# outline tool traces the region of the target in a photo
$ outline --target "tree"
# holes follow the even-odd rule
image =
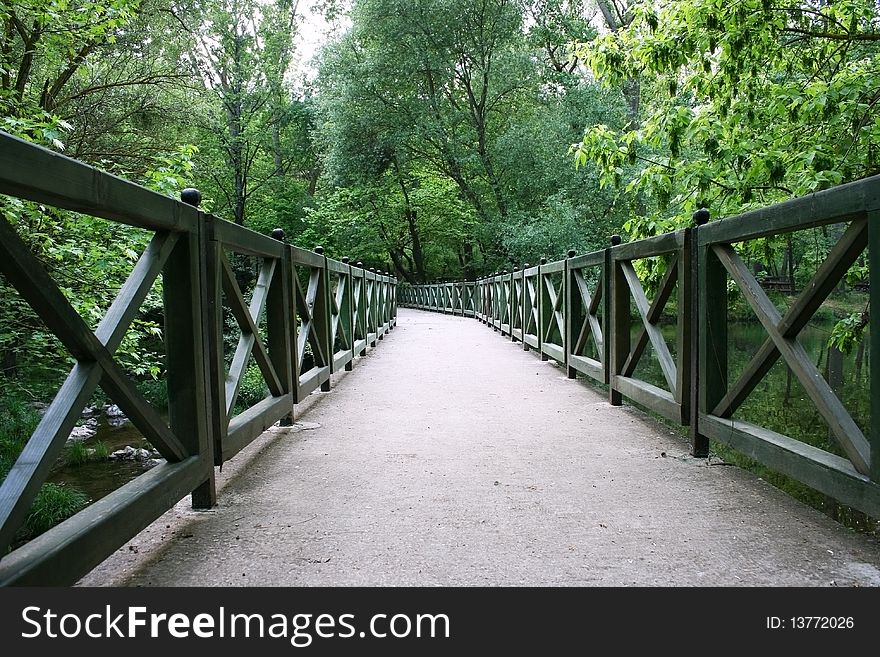
[[[236,224],[244,225],[248,202],[256,192],[276,178],[286,176],[295,161],[283,137],[292,112],[285,78],[291,64],[292,46],[298,2],[282,0],[263,5],[254,0],[212,0],[196,32],[199,46],[191,55],[192,66],[208,91],[200,105],[203,149],[207,160],[213,154],[222,166],[207,166],[211,182],[209,192],[216,192],[214,211],[228,211]]]
[[[622,178],[627,163],[640,163],[626,189],[643,192],[655,201],[654,219],[671,218],[673,225],[684,221],[697,206],[711,207],[715,215],[730,214],[877,172],[877,147],[880,131],[877,108],[880,86],[874,72],[878,62],[878,18],[875,4],[863,0],[819,5],[778,0],[743,0],[721,8],[709,0],[689,0],[658,5],[643,3],[632,7],[633,22],[626,28],[596,39],[579,50],[599,78],[612,85],[636,75],[655,79],[642,127],[638,130],[597,125],[588,130],[576,153],[579,163],[591,161],[600,166],[606,184]]]

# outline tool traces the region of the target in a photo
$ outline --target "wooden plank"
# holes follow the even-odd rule
[[[613,257],[617,260],[632,260],[662,255],[677,252],[683,244],[684,236],[684,229],[678,231],[664,234],[620,245],[613,247]]]
[[[675,362],[670,352],[660,329],[649,321],[649,313],[651,309],[637,275],[631,263],[626,261],[621,261],[619,265],[635,302],[636,307],[641,317],[644,329],[648,334],[649,339],[654,349],[654,354],[660,366],[670,390],[675,391],[677,375]]]
[[[178,463],[161,463],[92,504],[72,517],[4,557],[0,564],[0,586],[70,586],[145,528],[203,481],[212,466],[199,457],[193,456]]]
[[[612,320],[613,309],[612,284],[613,273],[615,269],[612,253],[612,248],[605,248],[604,253],[604,265],[600,276],[601,288],[601,297],[603,301],[602,331],[603,337],[603,349],[601,358],[605,373],[604,383],[609,386],[609,396],[613,403],[616,393],[611,389],[610,384],[612,370],[611,366],[612,358],[612,345],[613,341],[612,334],[614,327]],[[629,353],[629,345],[626,345],[626,353]]]
[[[714,408],[727,392],[728,378],[728,327],[727,314],[728,306],[727,273],[724,267],[712,250],[705,247],[697,247],[698,295],[698,308],[699,320],[697,341],[698,347],[698,401],[699,412],[704,415],[709,409]],[[699,426],[700,435],[693,436],[694,445],[708,448],[708,438]],[[707,226],[700,226],[697,232],[700,236]]]
[[[595,316],[599,311],[601,302],[605,297],[604,291],[605,285],[605,281],[604,268],[602,269],[596,284],[596,291],[589,304],[589,314]]]
[[[292,261],[295,266],[303,266],[311,268],[321,268],[324,264],[324,257],[314,252],[310,251],[294,246],[290,246],[291,251]],[[367,274],[370,272],[365,272],[363,273]]]
[[[117,294],[110,307],[96,329],[95,334],[98,339],[113,354],[122,341],[132,321],[137,315],[143,303],[177,242],[178,233],[161,232],[155,234]]]
[[[565,364],[565,353],[563,348],[559,345],[546,342],[541,343],[541,352],[557,361],[561,364]]]
[[[565,361],[568,378],[575,379],[577,370],[570,365],[571,356],[577,353],[575,333],[587,323],[585,319],[586,312],[582,294],[575,279],[579,278],[580,272],[571,268],[570,257],[566,262],[564,293],[564,315],[565,319],[564,340]]]
[[[196,208],[52,151],[0,131],[0,194],[4,194],[152,230],[183,231],[194,231],[198,229],[199,214]]]
[[[246,302],[236,280],[235,275],[225,255],[221,251],[222,279],[223,290],[231,311],[242,331],[225,380],[226,417],[230,418],[237,400],[239,388],[252,353],[273,396],[283,395],[283,387],[260,336],[256,321],[262,313],[265,306],[275,267],[275,261],[270,259],[264,262],[259,276],[254,288],[250,304]]]
[[[333,370],[338,371],[342,370],[349,363],[353,361],[354,356],[352,350],[345,350],[343,351],[339,351],[334,354],[333,363]]]
[[[286,394],[275,397],[267,397],[235,417],[230,422],[227,438],[224,443],[222,456],[224,462],[229,460],[278,421],[288,415],[293,404],[292,394]]]
[[[870,386],[871,402],[870,409],[872,421],[870,426],[868,438],[870,442],[871,452],[870,476],[873,481],[880,482],[880,212],[871,212],[868,217],[869,242],[868,247],[869,280],[870,286],[869,298],[874,315],[867,328],[868,334],[864,339],[868,339],[870,374]],[[872,514],[874,518],[880,516]]]
[[[651,304],[645,316],[652,325],[660,320],[664,308],[675,288],[678,278],[678,261],[677,256],[668,267],[660,284],[658,292]],[[628,377],[632,375],[649,341],[649,333],[643,325],[634,346],[624,366],[622,374]],[[677,390],[677,386],[671,386],[672,390]]]
[[[314,367],[307,372],[301,374],[297,388],[297,395],[295,399],[299,403],[312,392],[326,382],[330,380],[331,374],[329,365],[321,367]]]
[[[99,340],[73,308],[56,284],[4,217],[0,217],[0,271],[74,357],[81,362],[97,361],[104,373],[102,386],[150,442],[169,460],[179,460],[186,455],[186,451],[157,414],[147,403],[115,361],[105,345]],[[119,338],[119,328],[108,323],[102,330],[103,336]],[[117,310],[114,314],[117,319],[129,317],[130,313]],[[135,287],[140,288],[141,282],[134,282]],[[174,249],[180,248],[180,239]]]
[[[564,272],[566,263],[566,259],[564,259],[540,265],[542,274],[547,274],[560,273]]]
[[[228,221],[218,219],[214,221],[213,232],[213,238],[221,242],[226,249],[241,254],[265,258],[280,259],[286,248],[283,242],[250,229]]]
[[[728,445],[740,453],[761,463],[771,469],[794,478],[813,488],[874,517],[880,515],[880,485],[855,470],[848,460],[794,439],[746,422],[700,414],[699,421],[701,429],[711,438]]]
[[[170,430],[160,415],[144,398],[133,382],[113,360],[106,363],[99,361],[103,370],[103,374],[100,385],[116,403],[131,422],[162,456],[170,461],[179,461],[193,453],[182,443],[176,431]],[[166,318],[166,355],[172,351]],[[171,369],[171,358],[168,354],[169,372]],[[171,398],[171,390],[169,390],[169,401]],[[170,388],[170,373],[168,377]],[[190,386],[196,382],[190,381]],[[166,316],[168,312],[166,304]]]
[[[310,274],[309,291],[304,295],[302,291],[298,277],[294,276],[296,312],[301,319],[298,329],[297,338],[297,356],[298,372],[304,356],[306,343],[310,345],[316,362],[320,365],[325,365],[327,361],[322,354],[322,346],[315,332],[312,317],[314,302],[312,295],[316,293],[317,287],[313,282],[315,276]]]
[[[211,239],[213,218],[206,215],[205,228],[208,234],[202,245],[205,288],[203,323],[207,350],[208,370],[207,377],[209,394],[207,406],[209,421],[209,433],[213,441],[214,465],[222,465],[222,447],[228,425],[225,400],[225,390],[224,319],[222,297],[222,266],[221,259],[222,247],[218,241]]]
[[[570,355],[569,366],[583,373],[600,382],[604,382],[604,369],[601,362],[585,356]]]
[[[778,326],[780,334],[786,338],[795,338],[807,324],[812,316],[861,254],[867,244],[867,221],[854,221],[835,245],[796,301],[784,314]],[[772,339],[768,337],[745,368],[736,383],[713,410],[712,414],[721,417],[730,417],[766,375],[781,355]]]
[[[730,243],[771,236],[821,225],[831,224],[862,217],[867,213],[880,210],[880,176],[873,176],[862,180],[838,186],[799,198],[749,212],[705,225],[699,232],[699,245],[704,246],[719,243]]]
[[[281,419],[283,425],[290,425],[294,421],[292,392],[294,385],[295,373],[293,363],[293,352],[296,341],[292,291],[290,286],[291,266],[287,248],[276,265],[276,272],[272,279],[268,292],[266,307],[266,323],[268,352],[272,362],[272,366],[280,381],[282,392],[290,395],[290,406],[286,417]]]
[[[628,378],[617,375],[612,380],[614,389],[626,397],[671,420],[678,422],[680,418],[680,407],[675,401],[671,393],[658,387],[638,379]]]
[[[728,271],[785,360],[803,386],[805,391],[827,423],[838,442],[859,472],[866,474],[870,471],[870,445],[843,405],[831,389],[796,338],[784,338],[777,328],[781,320],[779,313],[733,249],[726,245],[714,245],[713,250]]]
[[[174,435],[179,437],[188,455],[198,455],[205,467],[204,478],[192,490],[191,504],[194,508],[209,509],[217,503],[213,466],[215,441],[210,432],[212,425],[209,400],[213,390],[209,383],[210,364],[207,360],[208,337],[204,333],[207,319],[204,306],[207,286],[205,278],[207,271],[203,258],[208,242],[208,227],[201,223],[199,233],[180,237],[163,270],[163,283],[169,424]],[[127,411],[122,399],[117,399],[119,406],[139,429],[138,420]],[[168,449],[152,443],[165,456]],[[150,435],[141,429],[142,434],[152,442]],[[106,374],[101,384],[106,388]],[[159,426],[156,421],[152,420],[150,425]]]
[[[601,266],[604,261],[604,250],[601,250],[573,257],[569,259],[569,265],[571,269],[581,269],[590,267]]]
[[[688,249],[683,253],[682,266],[688,268],[690,275],[689,279],[690,343],[688,348],[690,377],[689,388],[690,398],[688,406],[688,435],[691,445],[691,455],[702,458],[708,457],[710,446],[709,438],[700,432],[699,422],[701,381],[701,332],[700,327],[704,310],[701,304],[701,279],[700,256],[701,250],[696,246],[701,225],[694,216],[694,228],[687,243]]]
[[[690,350],[692,345],[692,316],[694,311],[693,300],[693,287],[694,278],[691,268],[694,253],[692,229],[685,229],[683,243],[677,259],[678,277],[676,351],[678,361],[677,376],[674,397],[680,408],[679,422],[683,425],[689,425],[691,418],[691,404],[692,366]]]
[[[39,490],[59,455],[70,432],[81,415],[82,409],[91,397],[101,377],[101,370],[96,362],[75,364],[16,461],[0,486],[0,555],[4,554],[19,528],[24,521]]]

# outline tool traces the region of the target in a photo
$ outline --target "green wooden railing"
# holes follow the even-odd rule
[[[880,513],[880,321],[868,322],[871,430],[865,435],[800,344],[798,335],[864,251],[868,249],[870,308],[880,309],[880,175],[709,224],[707,211],[696,212],[694,227],[623,245],[616,236],[608,248],[578,257],[572,250],[566,259],[496,274],[476,281],[399,287],[399,303],[403,306],[470,316],[564,367],[571,379],[579,372],[608,386],[610,402],[618,406],[624,397],[689,428],[692,454],[706,457],[710,438],[719,441],[771,468],[876,518]],[[739,243],[840,223],[849,225],[788,311],[780,313],[733,246]],[[781,357],[827,424],[844,457],[773,430],[732,417]],[[728,364],[728,285],[734,285],[766,331],[765,340],[736,380],[731,380]],[[662,259],[666,270],[649,300],[636,263]],[[672,350],[660,330],[661,315],[672,297],[675,301],[675,338]],[[663,385],[639,379],[635,370],[645,353],[650,353]],[[465,310],[446,301],[459,295],[474,300]]]
[[[90,329],[4,215],[0,215],[0,271],[73,357],[75,364],[0,489],[0,584],[72,584],[191,491],[194,508],[210,508],[215,504],[214,467],[227,461],[277,421],[291,423],[295,404],[318,388],[329,392],[332,372],[351,368],[354,362],[396,325],[396,278],[327,258],[319,246],[313,253],[284,243],[280,230],[268,237],[198,211],[198,192],[188,189],[183,203],[0,132],[0,193],[153,231],[153,237],[95,331]],[[166,460],[22,547],[4,555],[80,415],[99,385]],[[163,277],[166,358],[169,420],[143,398],[134,382],[113,356],[159,274]],[[236,404],[249,359],[254,358],[270,394],[244,411]],[[247,257],[258,263],[258,275],[249,299],[241,289],[230,261],[231,257]],[[229,309],[241,333],[228,367],[224,355],[224,306]]]

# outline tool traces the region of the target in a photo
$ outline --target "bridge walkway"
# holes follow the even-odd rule
[[[631,406],[611,407],[603,394],[581,381],[570,381],[562,368],[536,357],[473,320],[400,308],[398,327],[354,371],[333,379],[333,395],[315,393],[297,411],[297,424],[291,429],[274,427],[223,468],[219,506],[210,512],[191,512],[185,499],[80,581],[87,585],[182,586],[469,585],[592,586],[760,585],[769,586],[880,586],[880,545],[877,540],[848,530],[745,471],[718,461],[690,457],[686,440]]]

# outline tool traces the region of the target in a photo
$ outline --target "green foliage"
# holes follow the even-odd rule
[[[862,340],[865,329],[868,325],[869,318],[867,312],[852,313],[834,325],[830,336],[828,340],[828,345],[837,349],[845,354],[849,354],[856,345]]]
[[[39,422],[40,416],[30,403],[18,394],[10,394],[8,388],[0,397],[0,479],[4,479]]]
[[[724,216],[877,172],[877,148],[880,143],[880,115],[874,100],[880,92],[876,70],[880,53],[873,37],[879,21],[875,3],[864,0],[819,5],[778,0],[745,0],[722,6],[712,0],[687,0],[674,2],[635,4],[630,26],[582,44],[577,49],[603,84],[617,86],[634,77],[651,83],[642,95],[642,122],[636,129],[602,123],[589,128],[573,150],[577,164],[592,162],[600,169],[602,184],[618,185],[651,201],[650,213],[682,226],[697,207],[711,207],[714,216]]]
[[[92,454],[92,459],[96,461],[105,461],[109,459],[110,453],[110,449],[106,442],[100,440],[92,444],[93,453]]]
[[[4,480],[39,422],[40,417],[29,401],[16,394],[10,394],[7,388],[0,396],[0,483]],[[87,496],[76,490],[62,485],[47,483],[40,488],[26,520],[16,537],[17,542],[26,541],[44,532],[86,506],[88,502]]]
[[[67,449],[66,462],[70,465],[77,466],[88,462],[91,460],[89,450],[84,443],[84,441],[78,440],[74,440]]]
[[[239,393],[236,405],[237,412],[244,410],[263,400],[270,393],[258,365],[252,364],[246,369],[239,388]]]
[[[624,219],[612,193],[600,191],[593,171],[572,171],[565,162],[565,148],[582,133],[586,119],[610,120],[623,112],[615,96],[578,78],[579,60],[566,49],[569,41],[593,36],[584,1],[551,0],[462,3],[449,0],[361,0],[353,4],[351,31],[323,50],[318,81],[319,143],[325,153],[326,170],[303,244],[325,243],[318,234],[329,231],[341,251],[370,262],[393,260],[398,272],[414,282],[437,277],[467,277],[541,257],[538,248],[551,253],[598,248]],[[429,185],[437,189],[430,213],[446,218],[447,226],[423,226],[424,194]],[[341,204],[345,219],[334,218]],[[527,235],[539,241],[529,248]]]
[[[0,198],[0,208],[35,255],[52,274],[62,291],[77,311],[93,329],[102,318],[111,300],[124,281],[146,245],[149,235],[145,232],[119,224],[14,199]],[[66,351],[4,278],[0,280],[0,351],[17,354],[17,371],[27,371],[39,394],[45,394],[44,383],[51,388],[69,367],[70,358]],[[158,377],[163,370],[161,347],[161,281],[157,281],[132,324],[117,352],[117,357],[127,370],[139,378]]]
[[[29,540],[47,531],[64,520],[70,517],[87,506],[89,499],[84,493],[61,484],[47,483],[41,487],[40,491],[36,497],[24,524],[17,537],[20,540]]]

